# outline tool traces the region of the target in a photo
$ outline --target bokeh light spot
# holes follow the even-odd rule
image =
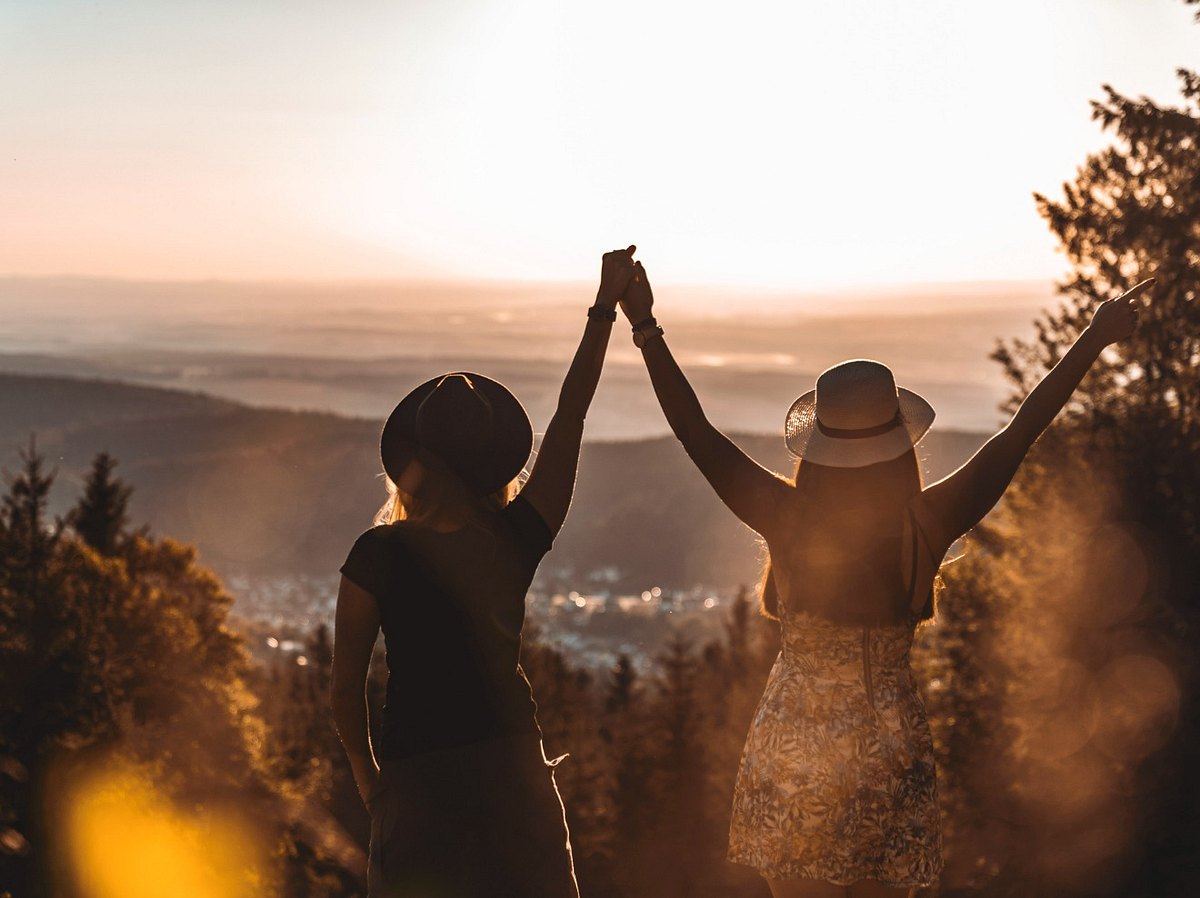
[[[232,816],[181,809],[157,791],[147,776],[130,766],[120,765],[99,770],[76,782],[65,797],[65,839],[69,864],[80,895],[86,898],[161,898],[168,895],[192,898],[249,898],[269,892],[269,880],[253,830]]]

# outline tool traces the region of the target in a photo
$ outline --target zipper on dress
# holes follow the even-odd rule
[[[864,684],[869,704],[873,714],[876,712],[870,658],[869,626],[863,626],[862,646],[864,678]]]

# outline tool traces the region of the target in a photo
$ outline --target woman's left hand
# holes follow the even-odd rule
[[[1155,278],[1149,278],[1140,282],[1117,298],[1100,303],[1087,330],[1092,334],[1105,346],[1118,342],[1131,336],[1135,331],[1138,320],[1138,313],[1142,307],[1141,294],[1155,284]]]
[[[632,280],[621,300],[622,309],[632,325],[636,325],[652,317],[652,312],[654,300],[648,277],[640,261],[634,264],[635,273]]]
[[[636,245],[630,245],[627,249],[615,250],[605,254],[602,259],[601,282],[595,305],[608,310],[614,310],[631,282],[635,269],[632,257],[636,250]]]

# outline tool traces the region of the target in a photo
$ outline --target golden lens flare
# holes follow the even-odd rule
[[[87,898],[161,898],[166,895],[194,898],[249,898],[271,893],[271,882],[258,839],[247,824],[231,815],[182,808],[161,794],[147,777],[131,766],[116,766],[96,772],[78,782],[66,795],[65,830],[68,862],[79,893]]]

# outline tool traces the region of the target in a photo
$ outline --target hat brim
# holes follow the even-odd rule
[[[830,467],[863,467],[897,458],[914,447],[929,430],[935,417],[935,410],[922,396],[910,390],[897,388],[900,422],[892,429],[876,436],[861,438],[842,438],[829,436],[818,429],[816,415],[816,390],[809,391],[797,399],[789,410],[785,423],[785,442],[790,453],[795,457]]]
[[[461,375],[469,378],[475,388],[483,394],[492,407],[493,431],[489,446],[483,447],[472,467],[471,485],[476,494],[485,495],[499,491],[514,479],[526,465],[533,448],[533,432],[529,417],[517,397],[499,382],[473,372],[450,372],[431,379],[415,388],[398,403],[386,421],[380,439],[380,454],[385,473],[395,483],[399,482],[405,470],[421,448],[417,435],[417,415],[422,402],[446,376]]]

